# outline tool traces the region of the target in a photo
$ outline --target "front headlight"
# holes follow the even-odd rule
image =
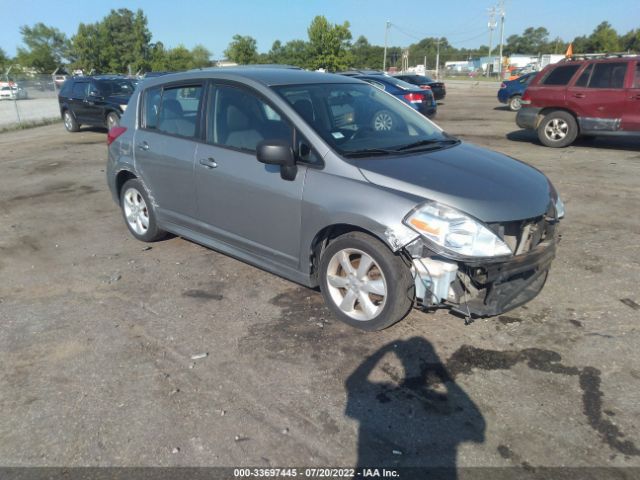
[[[126,111],[128,105],[127,104],[124,104],[120,105],[120,106],[123,112]]]
[[[437,253],[460,255],[468,257],[499,257],[513,254],[510,248],[495,234],[480,222],[465,214],[453,208],[431,201],[422,205],[408,215],[403,221],[406,225],[419,233],[426,239],[443,249]]]
[[[558,194],[555,204],[556,214],[558,219],[560,219],[564,218],[565,214],[565,207],[563,202],[559,195]]]

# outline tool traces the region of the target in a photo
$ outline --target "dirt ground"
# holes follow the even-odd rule
[[[335,321],[323,304],[320,294],[185,240],[175,237],[149,246],[132,239],[106,187],[104,170],[106,158],[105,131],[86,129],[71,135],[58,125],[0,134],[0,466],[145,466],[324,466],[387,465],[640,467],[640,291],[640,141],[587,140],[562,150],[544,148],[514,125],[515,114],[499,106],[493,88],[451,87],[435,120],[450,133],[523,160],[547,173],[566,202],[567,216],[562,225],[562,241],[547,285],[536,300],[507,314],[468,325],[444,311],[428,314],[414,311],[406,320],[380,333],[363,333]]]

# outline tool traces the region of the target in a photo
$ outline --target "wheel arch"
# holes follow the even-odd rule
[[[138,176],[129,170],[123,169],[118,172],[116,176],[115,183],[115,189],[118,199],[118,203],[120,203],[121,199],[122,188],[127,181],[133,179],[138,179]]]

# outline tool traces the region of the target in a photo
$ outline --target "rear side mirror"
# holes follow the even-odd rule
[[[291,181],[295,179],[297,172],[297,166],[295,162],[295,158],[291,143],[285,140],[274,139],[272,140],[264,140],[258,143],[256,157],[259,162],[271,165],[279,165],[282,179]]]

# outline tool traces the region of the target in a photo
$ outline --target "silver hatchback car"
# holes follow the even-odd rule
[[[309,287],[319,287],[329,307],[341,321],[365,330],[379,330],[396,323],[416,305],[425,309],[447,308],[468,319],[499,314],[529,301],[542,290],[555,254],[558,223],[565,209],[551,182],[540,171],[507,156],[471,145],[452,137],[408,105],[363,81],[343,76],[283,68],[244,68],[201,70],[146,79],[134,93],[119,125],[109,131],[108,185],[132,235],[145,242],[158,241],[169,231]]]

